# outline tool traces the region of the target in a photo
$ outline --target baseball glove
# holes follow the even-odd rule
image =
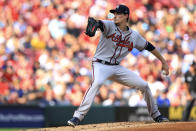
[[[96,31],[99,26],[99,22],[97,22],[94,18],[90,17],[88,19],[88,23],[86,29],[86,33],[85,31],[86,35],[87,35],[91,37],[93,37],[95,35]]]

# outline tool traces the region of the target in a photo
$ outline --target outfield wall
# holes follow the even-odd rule
[[[29,106],[22,106],[14,105],[10,106],[6,105],[2,106],[1,104],[0,109],[0,127],[42,127],[61,126],[65,125],[67,120],[71,118],[74,112],[77,107],[69,106],[55,106],[51,107]],[[90,110],[85,118],[81,123],[82,124],[101,123],[110,122],[131,121],[150,121],[152,120],[150,116],[148,115],[148,111],[146,107],[116,107],[110,106],[106,107],[98,106],[93,106]],[[159,108],[162,114],[166,116],[172,121],[181,121],[184,108],[184,107],[161,107]],[[192,108],[192,109],[190,117],[190,120],[196,120],[196,106]]]

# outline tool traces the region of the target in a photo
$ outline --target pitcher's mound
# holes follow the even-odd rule
[[[36,129],[29,129],[25,131],[83,131],[81,130],[90,131],[196,131],[196,122],[169,122],[161,123],[143,122],[118,122],[114,123],[107,123],[97,124],[81,125],[74,127],[65,126],[61,127],[42,128]]]

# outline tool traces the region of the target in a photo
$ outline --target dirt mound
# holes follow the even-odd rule
[[[85,131],[83,130],[88,131],[195,131],[196,129],[196,122],[171,122],[161,123],[143,122],[118,122],[116,123],[107,123],[97,124],[81,125],[74,127],[65,126],[61,127],[42,128],[36,129],[30,129],[24,131]]]

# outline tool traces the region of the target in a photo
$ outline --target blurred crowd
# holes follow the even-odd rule
[[[133,29],[141,33],[142,36],[155,45],[168,62],[170,69],[170,74],[167,78],[161,75],[161,63],[153,55],[146,51],[139,52],[134,49],[120,64],[135,72],[148,82],[153,95],[159,106],[176,106],[185,105],[190,96],[184,83],[184,75],[189,69],[190,64],[196,59],[196,4],[194,0],[99,0],[0,0],[0,96],[0,104],[37,104],[41,106],[70,105],[78,106],[80,103],[85,92],[91,85],[91,59],[94,53],[99,40],[100,32],[97,32],[96,36],[91,38],[87,37],[84,33],[87,22],[89,16],[99,19],[112,19],[112,15],[109,10],[115,8],[117,4],[125,3],[130,9],[130,19],[129,26]],[[135,90],[108,80],[104,83],[96,97],[93,104],[107,106],[111,105],[120,106],[128,105],[129,106],[147,106],[140,91]]]

